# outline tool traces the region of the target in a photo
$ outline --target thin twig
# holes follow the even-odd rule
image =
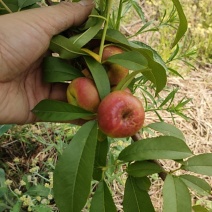
[[[158,174],[160,178],[164,181],[165,181],[167,174],[166,172],[160,163],[156,160],[151,160],[151,161],[160,166],[163,171],[159,173]],[[134,142],[141,140],[142,140],[142,137],[140,133],[137,133],[131,137]]]

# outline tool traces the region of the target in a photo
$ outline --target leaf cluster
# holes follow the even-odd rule
[[[133,142],[121,150],[115,159],[110,150],[112,144],[110,139],[101,137],[96,126],[96,121],[90,121],[81,127],[74,137],[72,141],[64,151],[57,164],[54,175],[54,192],[56,202],[61,211],[81,211],[88,199],[92,198],[90,207],[90,211],[117,211],[113,198],[113,194],[109,188],[111,179],[120,179],[120,176],[115,174],[117,170],[121,175],[125,175],[127,179],[125,186],[123,201],[124,211],[155,211],[148,192],[151,184],[150,179],[151,175],[156,174],[163,178],[164,182],[163,189],[163,211],[169,211],[174,208],[177,211],[191,211],[192,207],[190,189],[198,194],[206,196],[211,194],[211,186],[204,180],[197,177],[193,173],[212,176],[212,153],[204,154],[194,155],[185,142],[185,138],[180,130],[172,125],[161,122],[151,124],[147,126],[161,133],[162,136],[143,139]],[[172,160],[178,163],[179,168],[169,171],[165,170],[161,164],[155,161],[159,159],[162,160]],[[180,170],[189,171],[185,174],[175,174]],[[95,182],[95,186],[91,187],[91,182]]]

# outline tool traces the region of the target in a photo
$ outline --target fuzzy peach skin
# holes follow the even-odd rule
[[[140,100],[128,92],[124,91],[114,91],[106,96],[102,101],[99,106],[97,116],[99,126],[100,130],[110,137],[119,138],[132,136],[140,130],[144,123],[145,115],[144,109]]]
[[[78,106],[86,110],[93,112],[97,112],[98,107],[100,103],[100,98],[96,87],[94,81],[88,78],[84,77],[81,77],[74,79],[69,85],[67,89],[67,99],[69,103],[73,105]]]
[[[104,63],[108,58],[114,55],[123,53],[125,51],[119,47],[118,47],[114,45],[109,45],[104,47],[102,58],[102,61],[105,65],[107,72],[111,87],[116,85],[129,74],[129,70],[126,68],[120,65],[116,64],[108,63],[109,62]],[[96,53],[100,52],[99,51],[99,48],[95,48],[94,51]]]

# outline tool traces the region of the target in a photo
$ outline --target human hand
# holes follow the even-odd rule
[[[32,123],[36,121],[36,118],[31,111],[37,103],[44,99],[66,100],[66,86],[63,84],[54,84],[44,83],[42,80],[42,61],[47,51],[52,37],[57,34],[72,26],[76,26],[82,24],[86,19],[90,13],[94,5],[92,0],[84,0],[77,3],[63,2],[55,6],[43,7],[0,16],[0,98],[0,124],[7,124],[11,123],[18,124]]]

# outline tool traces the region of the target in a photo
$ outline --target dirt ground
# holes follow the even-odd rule
[[[184,80],[178,77],[171,77],[168,79],[168,83],[180,86],[178,97],[180,99],[185,96],[193,99],[189,104],[190,108],[187,113],[191,120],[187,121],[179,117],[176,120],[176,124],[179,129],[183,132],[186,138],[186,141],[191,150],[196,154],[207,153],[212,153],[212,82],[212,66],[207,66],[203,68],[205,69],[199,68],[192,71],[185,76],[184,75]],[[157,211],[161,211],[162,202],[161,201],[161,185],[163,182],[159,180],[154,183],[150,192],[152,197],[153,203]],[[201,203],[208,207],[212,209],[212,195],[208,197],[201,197],[197,196],[193,198],[193,204]],[[212,177],[204,176],[203,177],[212,187]],[[175,164],[166,163],[165,165],[170,167]]]

